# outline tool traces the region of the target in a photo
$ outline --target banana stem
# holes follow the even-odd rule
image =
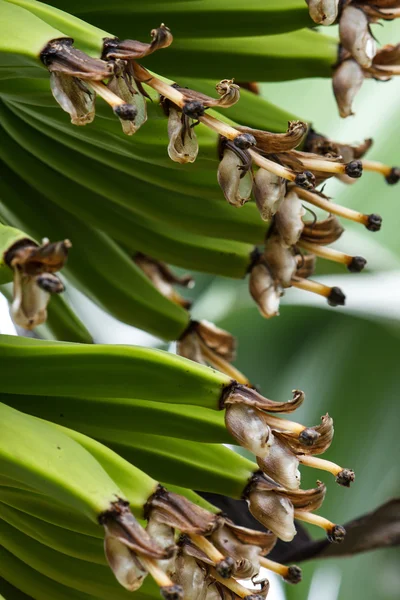
[[[289,567],[286,566],[276,562],[264,557],[260,557],[260,565],[265,568],[283,577],[283,578],[287,578],[287,577],[289,573]]]
[[[185,97],[180,91],[151,74],[145,69],[139,65],[134,65],[135,76],[143,83],[150,86],[160,94],[164,96],[183,109],[185,102]],[[265,169],[278,176],[293,182],[296,180],[296,173],[287,168],[261,156],[253,150],[247,150],[251,156],[254,163],[260,167]],[[206,114],[198,118],[200,122],[212,129],[222,136],[230,140],[234,140],[240,133],[233,127],[217,119],[211,115]]]
[[[335,262],[346,265],[349,270],[353,272],[358,272],[362,270],[366,263],[365,259],[359,256],[355,257],[346,254],[331,248],[312,243],[306,241],[300,240],[297,245],[302,248],[314,254],[319,257]]]
[[[367,215],[336,204],[312,192],[296,186],[295,191],[298,197],[329,213],[334,214],[355,222],[362,224],[368,228],[370,228],[372,215]]]
[[[225,560],[225,556],[208,540],[204,537],[200,535],[194,534],[189,534],[190,539],[192,540],[195,545],[199,548],[215,563]]]
[[[210,571],[213,577],[219,582],[232,591],[240,598],[245,598],[251,594],[249,590],[241,585],[233,578],[225,579],[220,576],[215,569],[211,568]]]
[[[143,566],[150,574],[159,587],[166,587],[173,586],[174,584],[165,572],[159,567],[154,559],[149,558],[142,555],[138,555],[141,562]]]
[[[386,177],[390,175],[393,168],[389,166],[377,161],[367,160],[363,159],[362,161],[363,169],[367,170],[368,171],[377,172],[385,176]]]
[[[121,99],[102,83],[95,81],[90,81],[90,85],[96,92],[100,96],[113,108],[126,104],[126,102]]]
[[[329,533],[335,528],[335,524],[323,517],[310,512],[303,511],[294,509],[294,518],[308,523],[314,525],[323,529]]]

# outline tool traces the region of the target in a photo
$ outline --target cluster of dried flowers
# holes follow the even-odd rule
[[[314,22],[323,25],[330,25],[338,21],[339,27],[340,45],[338,63],[333,74],[333,88],[341,117],[347,117],[353,114],[352,105],[355,98],[362,85],[365,78],[370,78],[380,81],[388,81],[392,76],[400,74],[400,45],[386,45],[378,50],[376,40],[369,25],[386,21],[390,21],[400,16],[400,0],[373,0],[373,2],[366,0],[306,0],[309,7],[310,15]]]
[[[48,239],[43,239],[41,245],[36,244],[33,240],[25,238],[12,245],[5,254],[4,261],[14,272],[13,289],[13,300],[11,306],[11,313],[14,323],[29,331],[47,320],[47,306],[52,294],[58,294],[64,291],[64,285],[55,273],[62,269],[67,260],[68,251],[71,246],[69,239],[51,244]]]

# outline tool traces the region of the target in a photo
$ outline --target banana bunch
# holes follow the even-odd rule
[[[345,533],[343,528],[313,513],[323,502],[325,487],[321,483],[313,490],[300,490],[298,481],[285,486],[268,475],[277,473],[287,460],[279,449],[293,424],[286,422],[287,431],[279,441],[276,423],[280,419],[237,401],[239,395],[282,413],[283,405],[263,399],[256,391],[235,385],[231,394],[224,393],[228,409],[248,406],[248,424],[253,427],[256,412],[265,416],[263,440],[247,435],[258,454],[259,466],[221,445],[186,441],[153,434],[134,434],[127,443],[111,442],[110,428],[98,429],[96,437],[108,437],[107,446],[74,430],[32,416],[11,407],[25,402],[32,409],[32,396],[2,394],[0,406],[3,433],[0,444],[0,577],[38,600],[54,597],[69,598],[125,598],[126,592],[138,590],[137,598],[147,600],[157,596],[157,585],[164,598],[225,598],[224,593],[231,593],[232,598],[260,599],[266,596],[269,584],[262,582],[252,591],[238,583],[237,579],[253,579],[263,565],[293,584],[301,580],[301,571],[295,566],[286,567],[266,558],[278,538],[288,541],[295,535],[294,517],[324,528],[331,542],[341,542]],[[252,514],[269,530],[262,532],[238,527],[220,514],[218,510],[189,489],[192,482],[202,490],[246,497]],[[310,441],[318,454],[331,436],[325,423],[324,428],[302,429],[308,448],[300,460],[305,464],[333,472],[331,463],[308,455]],[[4,339],[5,356],[20,348],[32,356],[32,347],[58,347],[20,338]],[[238,428],[234,409],[226,419],[235,439],[243,438],[243,426]],[[348,485],[353,478],[352,472],[339,468],[338,483]],[[163,485],[143,471],[162,473]],[[290,411],[301,402],[297,396],[290,404]],[[163,423],[161,414],[153,416],[159,427]],[[293,435],[286,448],[286,455],[295,442]],[[140,415],[140,406],[133,403],[131,409]],[[52,398],[38,398],[50,407]],[[162,358],[170,361],[171,356],[164,353]],[[167,403],[167,411],[177,408]],[[62,344],[67,350],[75,345]]]
[[[398,169],[361,159],[371,142],[353,146],[340,144],[315,133],[310,127],[244,89],[238,109],[239,87],[228,79],[217,85],[219,99],[212,98],[210,82],[200,81],[201,93],[171,84],[151,74],[137,63],[138,58],[169,55],[172,37],[165,25],[153,31],[151,44],[129,41],[123,42],[65,12],[32,0],[2,3],[2,13],[18,26],[17,36],[11,31],[12,43],[3,37],[3,79],[0,85],[0,122],[8,147],[0,150],[4,173],[2,200],[8,223],[48,235],[62,223],[66,232],[74,230],[74,256],[68,266],[67,279],[108,312],[120,319],[170,341],[181,337],[190,325],[190,318],[172,285],[180,282],[152,260],[219,275],[242,278],[250,271],[250,290],[264,317],[278,315],[280,296],[292,285],[324,296],[332,306],[345,303],[343,291],[308,280],[314,269],[316,256],[342,263],[352,271],[361,271],[366,259],[327,249],[326,245],[336,241],[343,231],[333,214],[359,222],[372,230],[380,229],[379,215],[365,215],[336,205],[313,187],[332,175],[351,182],[366,168],[383,173],[390,184],[399,180]],[[72,128],[50,102],[45,66],[49,70],[52,93],[77,126],[93,121],[96,94],[110,103],[122,124],[122,133],[103,105],[97,107],[98,119],[87,128]],[[326,210],[331,217],[316,223],[303,221],[302,201]],[[153,261],[150,277],[158,292],[142,277],[143,259],[132,264],[128,253],[135,257],[145,254],[147,267]],[[219,202],[221,194],[214,176],[218,167],[218,181],[228,202],[242,209],[237,212]],[[21,199],[30,196],[44,209],[38,215]],[[234,119],[246,123],[240,126],[220,115],[228,106]],[[264,126],[280,132],[290,118],[287,134],[264,132]],[[165,150],[165,116],[168,112],[168,155]],[[134,134],[148,117],[147,126],[127,142],[125,134]],[[196,160],[191,170],[182,170],[181,164]],[[67,36],[72,36],[82,50],[75,50]],[[82,259],[83,246],[93,249]],[[265,243],[265,251],[261,254],[255,246]],[[30,50],[26,41],[35,33]],[[216,153],[219,138],[220,165]],[[204,126],[194,130],[197,120]],[[247,202],[253,194],[256,203]]]

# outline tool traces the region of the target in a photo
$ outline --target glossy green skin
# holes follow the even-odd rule
[[[102,512],[109,509],[112,501],[117,497],[123,498],[123,493],[94,458],[77,443],[50,424],[15,410],[1,402],[0,407],[0,418],[2,425],[2,433],[0,443],[0,473],[27,484],[42,493],[47,494],[64,503],[71,509],[79,511],[95,523]],[[23,379],[20,372],[24,372],[24,377],[30,377],[18,361],[14,368],[19,372],[18,378]],[[7,371],[7,364],[1,364]]]
[[[0,541],[2,546],[26,564],[40,573],[63,585],[72,587],[86,594],[94,594],[98,599],[107,600],[113,598],[117,600],[127,600],[132,598],[132,594],[123,588],[115,579],[109,567],[96,564],[70,557],[47,547],[0,520]],[[147,577],[140,591],[140,599],[145,600],[150,600],[157,589],[151,579]]]
[[[121,398],[138,398],[171,403],[196,405],[218,410],[221,394],[226,386],[231,384],[231,378],[213,369],[163,351],[131,346],[73,344],[60,342],[50,342],[4,335],[0,335],[1,371],[2,391],[5,393],[106,398],[114,395]],[[25,377],[17,377],[22,370]],[[41,377],[36,376],[40,367]]]
[[[134,434],[130,440],[121,442],[119,436],[105,429],[101,440],[123,457],[156,479],[165,481],[167,486],[172,484],[225,495],[236,498],[241,498],[245,488],[251,477],[258,469],[257,465],[222,445],[201,443],[162,436],[143,434]]]
[[[10,584],[4,579],[0,577],[0,589],[6,596],[6,598],[0,594],[0,600],[33,600],[32,596],[28,596],[15,587]]]
[[[45,234],[52,239],[71,239],[72,247],[68,262],[63,271],[79,289],[104,309],[120,320],[134,326],[139,327],[157,336],[168,340],[178,338],[189,324],[189,315],[186,310],[164,297],[153,285],[127,254],[122,251],[113,240],[65,211],[50,204],[33,189],[22,182],[8,168],[3,168],[4,175],[0,180],[0,205],[6,205],[9,222],[21,224],[37,238]]]
[[[108,439],[105,432],[109,432],[112,439],[119,439],[122,443],[129,442],[135,433],[143,433],[159,435],[172,434],[174,437],[198,442],[235,444],[235,442],[225,427],[223,411],[218,412],[197,406],[187,406],[144,400],[117,398],[97,398],[42,396],[0,394],[1,401],[19,410],[81,432],[92,437]]]

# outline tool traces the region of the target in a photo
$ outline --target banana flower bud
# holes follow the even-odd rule
[[[377,50],[375,41],[370,31],[369,22],[368,18],[361,8],[352,5],[348,5],[344,7],[340,18],[339,27],[340,40],[344,49],[348,51],[357,63],[363,68],[367,68],[371,67],[373,59]]]
[[[264,169],[260,168],[255,175],[253,185],[253,193],[260,215],[263,220],[268,221],[277,213],[284,198],[286,193],[286,180]]]
[[[289,191],[286,195],[275,218],[275,224],[276,230],[281,237],[284,243],[288,246],[292,246],[296,244],[300,238],[304,225],[302,218],[305,214],[305,210],[300,199],[294,191]]]
[[[309,12],[310,16],[315,23],[326,26],[332,25],[335,21],[338,15],[339,4],[339,0],[306,0],[309,8]]]
[[[364,81],[364,73],[362,68],[354,59],[350,58],[342,62],[334,71],[332,80],[333,90],[338,107],[340,116],[344,118],[353,115],[352,106],[354,100]]]

